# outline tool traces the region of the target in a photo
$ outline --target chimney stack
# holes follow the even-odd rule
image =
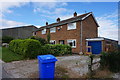
[[[57,22],[60,22],[60,18],[57,18]]]
[[[46,27],[48,24],[48,22],[46,22]]]
[[[76,11],[74,14],[74,17],[78,16],[77,15]]]

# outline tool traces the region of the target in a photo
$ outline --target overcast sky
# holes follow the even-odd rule
[[[94,15],[97,21],[100,26],[98,30],[99,30],[99,37],[104,37],[112,39],[118,40],[118,2],[5,2],[3,3],[2,1],[1,5],[0,14],[0,23],[2,23],[1,28],[6,28],[17,27],[25,25],[34,25],[38,27],[43,26],[44,26],[46,21],[50,24],[51,23],[56,22],[56,18],[60,17],[63,20],[68,18],[73,17],[73,14],[75,11],[79,14],[77,15],[84,14],[86,12],[93,12]]]

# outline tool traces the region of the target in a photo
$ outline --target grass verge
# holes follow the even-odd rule
[[[0,50],[0,56],[2,54],[2,60],[5,62],[17,61],[25,59],[22,57],[24,56],[22,56],[18,54],[14,53],[7,48],[3,47],[1,47]],[[2,49],[2,52],[1,51]]]

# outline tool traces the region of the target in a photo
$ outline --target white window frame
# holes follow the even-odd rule
[[[56,31],[56,27],[52,27],[51,29],[50,27],[50,33],[55,33]],[[53,30],[53,31],[52,32],[52,30]]]
[[[56,43],[56,41],[54,40],[50,40],[50,43],[55,41],[55,45]]]
[[[73,30],[77,28],[76,26],[76,22],[72,23],[68,23],[67,26],[67,30]],[[69,25],[71,24],[75,26],[75,28],[70,28]]]
[[[76,48],[76,39],[67,39],[67,43],[69,46],[69,41],[73,41],[71,40],[75,41],[75,46],[71,46],[72,48]]]
[[[44,29],[40,32],[43,34],[46,34],[46,29]]]

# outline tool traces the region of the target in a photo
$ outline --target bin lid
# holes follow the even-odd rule
[[[55,57],[52,55],[40,55],[37,57],[40,62],[42,63],[46,63],[53,62],[57,61],[56,57]]]

